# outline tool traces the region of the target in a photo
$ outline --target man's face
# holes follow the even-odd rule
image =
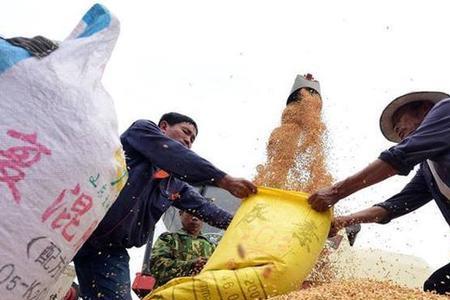
[[[180,214],[180,218],[182,226],[183,229],[190,234],[194,235],[198,235],[200,233],[203,226],[203,222],[201,220],[187,212],[181,212]]]
[[[394,129],[395,133],[399,136],[401,140],[405,139],[408,136],[418,128],[422,122],[426,114],[421,113],[420,109],[418,110],[406,109],[408,110],[400,110],[396,113],[396,117],[394,120]]]
[[[169,124],[165,121],[161,121],[160,127],[163,133],[167,136],[181,143],[185,146],[190,149],[196,137],[197,132],[194,125],[190,123],[186,122],[179,123],[172,125]]]

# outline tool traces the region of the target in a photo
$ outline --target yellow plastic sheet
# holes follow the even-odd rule
[[[210,300],[218,299],[225,300],[263,299],[273,296],[286,293],[299,288],[303,281],[312,269],[324,245],[330,227],[331,217],[331,212],[319,213],[311,209],[306,200],[307,194],[299,192],[286,191],[259,187],[257,194],[243,201],[234,218],[216,250],[201,273],[193,277],[175,278],[148,295],[143,299]]]

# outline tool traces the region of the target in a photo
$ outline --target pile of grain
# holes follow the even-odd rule
[[[450,296],[438,295],[431,293],[425,292],[415,289],[406,288],[387,281],[383,282],[370,280],[354,280],[352,281],[337,281],[309,288],[285,295],[272,298],[274,300],[345,300],[379,300],[383,299],[394,300],[403,300],[407,299],[422,300],[449,300]]]

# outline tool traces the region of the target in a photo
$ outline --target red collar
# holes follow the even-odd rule
[[[171,175],[165,171],[161,169],[160,169],[158,170],[153,174],[153,178],[156,179],[164,179],[169,177]]]

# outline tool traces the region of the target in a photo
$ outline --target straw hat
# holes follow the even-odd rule
[[[384,136],[390,141],[398,143],[400,140],[399,136],[395,133],[392,118],[396,111],[403,106],[409,103],[420,101],[428,101],[436,103],[446,98],[450,98],[450,95],[442,92],[426,91],[416,92],[408,93],[397,98],[387,105],[383,111],[380,118],[380,128]]]

